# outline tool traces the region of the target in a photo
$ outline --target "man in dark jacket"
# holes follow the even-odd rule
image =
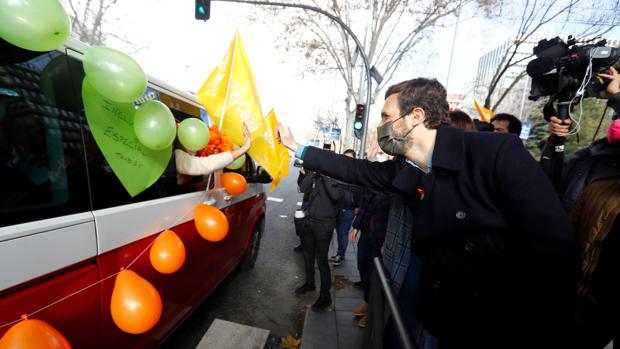
[[[322,310],[331,304],[330,290],[331,286],[331,275],[328,263],[328,251],[330,242],[333,235],[342,197],[342,193],[336,181],[328,177],[315,172],[306,172],[302,169],[304,177],[300,185],[300,191],[308,196],[308,205],[305,213],[304,226],[301,235],[305,267],[305,283],[294,291],[297,295],[315,290],[314,263],[315,258],[319,268],[321,284],[319,297],[311,308],[315,310]]]
[[[414,215],[412,222],[412,246],[421,263],[419,281],[406,276],[402,287],[417,283],[415,304],[402,311],[413,312],[424,328],[439,339],[439,348],[464,347],[493,348],[522,347],[557,347],[570,323],[577,265],[577,251],[576,238],[553,188],[541,169],[514,135],[475,132],[469,133],[447,126],[448,108],[445,88],[435,80],[418,78],[397,84],[388,89],[382,112],[382,120],[377,130],[379,144],[386,153],[403,157],[419,170],[404,178],[395,163],[374,163],[346,158],[310,147],[298,146],[287,127],[279,127],[281,141],[303,159],[306,167],[344,181],[381,190],[395,190],[405,194]]]

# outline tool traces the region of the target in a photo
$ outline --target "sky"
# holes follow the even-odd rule
[[[147,73],[182,90],[197,92],[212,71],[222,60],[236,31],[240,30],[252,66],[264,113],[274,108],[279,121],[290,126],[297,137],[302,138],[312,126],[312,119],[322,111],[344,114],[345,85],[337,74],[324,74],[318,77],[300,75],[298,58],[293,58],[277,48],[274,42],[282,34],[265,25],[270,20],[251,22],[247,16],[255,10],[253,6],[243,4],[211,2],[211,17],[207,22],[194,20],[194,1],[156,0],[125,0],[117,3],[110,11],[107,18],[111,25],[103,28],[132,42],[139,49],[132,49],[127,44],[112,38],[105,45],[127,52],[140,63]],[[456,18],[450,19],[445,26],[434,30],[432,40],[419,47],[416,55],[420,55],[420,63],[413,62],[401,68],[393,83],[418,76],[433,77],[446,85],[451,50],[454,38],[454,50],[448,86],[448,93],[466,93],[470,91],[477,67],[478,58],[514,35],[509,23],[500,24],[485,19],[461,16],[455,37]],[[371,121],[379,119],[381,102],[370,108]]]

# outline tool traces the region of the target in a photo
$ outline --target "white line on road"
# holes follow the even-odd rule
[[[285,215],[279,215],[280,218],[286,218],[289,216]]]
[[[272,201],[280,203],[284,201],[284,199],[283,198],[269,197],[268,196],[267,201]]]

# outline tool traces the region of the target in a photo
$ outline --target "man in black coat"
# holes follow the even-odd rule
[[[314,267],[315,259],[319,269],[321,285],[319,296],[311,308],[315,310],[323,310],[331,304],[330,290],[331,286],[331,275],[328,263],[328,251],[340,209],[342,197],[342,192],[339,188],[337,182],[330,178],[315,172],[306,172],[303,167],[300,173],[304,176],[300,184],[300,191],[308,196],[307,206],[301,236],[305,266],[305,283],[296,289],[295,293],[299,295],[315,289]]]
[[[467,133],[447,125],[448,111],[445,88],[435,80],[418,78],[397,84],[388,89],[378,129],[378,143],[386,153],[403,157],[416,169],[403,171],[399,161],[379,163],[350,159],[314,148],[298,146],[287,127],[279,126],[281,142],[303,158],[305,167],[347,182],[405,194],[414,213],[412,243],[415,253],[421,262],[421,272],[414,302],[403,312],[412,312],[424,328],[439,339],[439,348],[559,347],[571,320],[578,255],[576,240],[565,213],[548,179],[515,136],[495,133]],[[406,277],[403,288],[416,281]]]

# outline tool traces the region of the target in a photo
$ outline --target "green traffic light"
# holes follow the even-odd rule
[[[204,15],[206,12],[204,6],[198,6],[198,10],[199,14]]]
[[[356,121],[354,124],[354,129],[359,130],[361,130],[363,126],[363,123],[360,121]]]

